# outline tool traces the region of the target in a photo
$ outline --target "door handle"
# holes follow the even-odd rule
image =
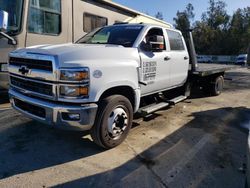
[[[169,56],[166,56],[164,59],[164,61],[167,61],[171,59]]]
[[[186,56],[185,55],[184,60],[188,60],[190,58]]]

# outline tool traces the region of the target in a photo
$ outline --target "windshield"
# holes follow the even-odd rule
[[[0,0],[0,10],[4,10],[4,11],[8,12],[9,15],[8,20],[8,24],[7,33],[12,34],[14,34],[20,31],[21,29],[21,24],[22,12],[23,0]]]
[[[121,45],[125,47],[132,47],[135,41],[143,27],[143,26],[134,25],[128,26],[130,25],[118,25],[116,26],[110,26],[99,29],[89,33],[82,38],[76,43],[96,44],[110,44]]]

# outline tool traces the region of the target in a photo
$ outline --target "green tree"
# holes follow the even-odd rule
[[[209,0],[209,8],[208,6],[207,12],[203,13],[202,18],[203,21],[207,23],[208,26],[215,30],[218,29],[223,29],[227,28],[227,27],[230,17],[227,13],[226,9],[226,5],[227,6],[225,2],[220,0],[218,1],[213,0]]]
[[[187,34],[187,30],[191,29],[191,22],[194,18],[195,16],[194,12],[194,8],[192,4],[190,3],[185,7],[187,8],[183,11],[182,12],[178,11],[175,18],[173,18],[174,22],[175,22],[174,24],[175,28],[181,31],[182,31],[184,37],[187,42],[188,37]]]
[[[184,11],[187,15],[189,19],[189,21],[194,19],[195,15],[194,12],[194,8],[192,4],[190,3],[186,6],[186,10]]]
[[[185,7],[187,8],[183,11],[182,12],[178,11],[175,18],[173,18],[173,19],[175,23],[174,25],[175,27],[176,28],[182,31],[186,31],[186,30],[190,29],[191,25],[191,20],[193,20],[195,16],[194,13],[194,8],[192,4],[190,3]]]
[[[197,52],[200,54],[215,55],[220,55],[225,53],[225,48],[224,48],[226,44],[223,42],[226,40],[227,36],[227,31],[229,23],[230,17],[227,13],[226,9],[226,5],[225,2],[221,1],[209,0],[209,6],[206,12],[202,14],[202,20],[195,23],[194,39],[196,43]]]
[[[200,21],[196,21],[193,25],[192,23],[194,18],[194,9],[192,4],[188,4],[184,11],[178,11],[174,19],[174,26],[183,32],[184,37],[186,37],[185,31],[192,26],[194,27],[193,35],[195,43],[197,53],[207,55],[237,55],[241,53],[246,53],[247,49],[250,45],[250,6],[243,9],[237,9],[231,18],[227,13],[226,8],[226,3],[221,0],[208,0],[209,5],[206,12],[203,13]]]
[[[163,14],[162,12],[157,12],[155,16],[157,19],[162,20],[164,19]]]
[[[250,44],[250,7],[246,7],[248,8],[241,9],[237,9],[237,10],[233,15],[228,32],[228,38],[230,45],[229,44],[231,51],[229,52],[237,54],[242,53],[246,53],[247,51],[247,49]]]

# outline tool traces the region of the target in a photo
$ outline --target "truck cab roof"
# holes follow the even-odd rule
[[[145,28],[149,28],[156,27],[166,29],[173,30],[179,32],[180,32],[180,31],[172,27],[165,27],[161,25],[154,24],[148,23],[115,23],[117,24],[106,26],[103,27],[121,26],[126,26],[130,27],[128,26],[137,27],[143,26]]]

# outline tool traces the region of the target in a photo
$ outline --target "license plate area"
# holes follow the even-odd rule
[[[28,103],[15,98],[14,97],[14,102],[15,106],[23,111],[35,116],[37,116],[37,117],[45,119],[46,117],[46,110],[44,108]]]

